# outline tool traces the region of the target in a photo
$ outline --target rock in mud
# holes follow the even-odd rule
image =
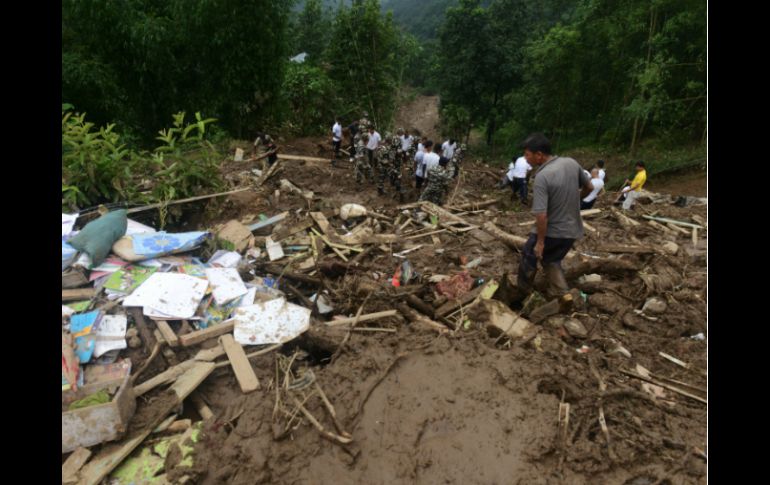
[[[665,312],[667,308],[666,302],[662,299],[658,297],[653,297],[648,299],[647,300],[642,309],[643,312],[649,314],[661,314]]]

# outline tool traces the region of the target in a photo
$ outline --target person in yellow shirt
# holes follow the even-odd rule
[[[644,162],[638,161],[635,166],[636,171],[637,173],[631,183],[622,189],[622,193],[626,195],[625,201],[623,202],[622,207],[625,210],[630,210],[636,199],[640,194],[643,186],[646,182],[647,176]],[[623,184],[628,184],[628,179]]]

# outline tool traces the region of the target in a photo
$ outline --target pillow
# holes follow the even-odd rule
[[[91,258],[94,266],[100,265],[109,253],[113,244],[125,234],[127,227],[127,212],[124,208],[116,211],[110,212],[87,224],[78,234],[67,241],[68,244],[76,249],[87,253]]]

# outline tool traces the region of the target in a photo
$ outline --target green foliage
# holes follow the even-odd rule
[[[153,203],[188,197],[221,189],[224,185],[218,167],[221,156],[206,137],[207,128],[215,119],[205,119],[197,112],[193,123],[185,124],[185,114],[181,112],[175,115],[172,128],[160,130],[157,140],[163,143],[152,153],[128,149],[112,123],[96,131],[94,123],[85,121],[86,114],[72,113],[70,105],[62,105],[62,204],[73,209],[109,202]]]
[[[290,112],[286,123],[294,133],[311,134],[323,134],[328,132],[335,114],[333,110],[337,104],[337,95],[332,82],[323,70],[305,63],[299,64],[293,63],[287,68],[284,84],[284,95],[288,102]]]
[[[127,0],[111,2],[100,0],[65,0],[62,4],[62,96],[89,114],[98,125],[113,122],[138,134],[145,144],[150,144],[154,133],[163,126],[171,113],[195,108],[215,115],[229,132],[237,135],[277,116],[283,70],[288,54],[286,25],[291,0],[171,0],[164,2],[153,0]]]
[[[368,110],[373,122],[380,127],[390,125],[395,109],[396,94],[403,72],[405,53],[411,49],[401,38],[390,14],[382,16],[378,0],[355,0],[350,8],[339,9],[333,24],[331,41],[325,54],[326,61],[329,67],[329,76],[343,96],[340,113],[353,113],[354,118],[360,115],[360,110]]]

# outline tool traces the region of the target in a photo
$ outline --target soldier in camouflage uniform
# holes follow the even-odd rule
[[[378,150],[378,172],[379,176],[378,183],[378,193],[383,196],[384,190],[385,179],[389,178],[390,184],[396,188],[400,200],[403,199],[401,183],[401,163],[398,152],[401,145],[401,141],[398,136],[390,136],[386,133],[385,143],[382,144]]]
[[[367,151],[366,147],[369,137],[368,133],[363,133],[356,142],[355,161],[354,170],[357,183],[361,183],[364,179],[373,180],[374,176],[371,165],[369,164]]]
[[[452,178],[452,172],[448,166],[449,160],[442,156],[439,161],[439,165],[433,167],[428,171],[427,178],[427,183],[425,188],[420,197],[419,201],[430,201],[437,205],[441,205],[444,197],[448,189],[449,184]]]
[[[462,143],[460,147],[456,149],[450,163],[450,168],[453,173],[453,178],[458,177],[460,165],[463,159],[466,148],[466,144]]]

